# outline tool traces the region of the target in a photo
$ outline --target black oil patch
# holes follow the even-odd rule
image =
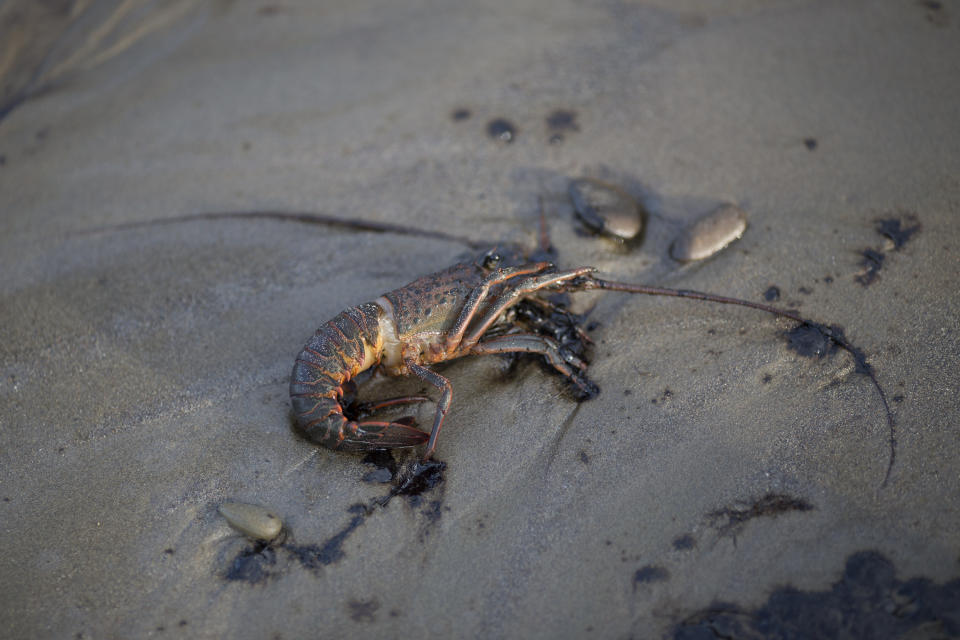
[[[472,116],[472,112],[466,108],[458,108],[453,110],[451,114],[451,119],[454,121],[463,121],[468,119]]]
[[[926,10],[926,18],[928,22],[936,27],[947,27],[950,23],[950,18],[943,2],[936,0],[919,0],[918,4]]]
[[[679,536],[673,540],[672,545],[675,550],[682,551],[692,550],[696,545],[696,540],[692,535],[688,534]]]
[[[822,638],[868,638],[880,640],[909,637],[937,638],[960,637],[960,578],[939,586],[924,576],[898,581],[893,563],[878,551],[861,551],[848,556],[843,576],[826,591],[802,591],[790,586],[775,589],[761,607],[749,611],[731,603],[717,602],[681,621],[673,630],[674,640],[728,639],[735,640]]]
[[[275,575],[274,569],[277,562],[276,550],[265,542],[259,542],[242,550],[236,555],[223,575],[224,580],[235,582],[246,582],[252,584],[263,584]]]
[[[651,565],[646,565],[635,572],[632,583],[634,593],[637,589],[637,585],[665,581],[669,579],[669,572],[663,567]]]
[[[855,276],[855,281],[865,287],[875,282],[879,277],[879,273],[883,267],[887,250],[899,251],[922,227],[915,214],[905,213],[900,217],[896,217],[874,220],[874,227],[877,233],[885,237],[889,243],[888,247],[879,249],[869,248],[862,250],[860,265],[863,269],[861,273]]]
[[[810,151],[814,151],[818,146],[818,142],[816,138],[810,137],[806,137],[803,141],[804,146]]]
[[[513,123],[506,119],[502,118],[496,118],[487,122],[487,135],[492,139],[505,143],[512,143],[515,139],[518,133],[518,129]]]
[[[391,482],[393,477],[390,471],[385,468],[379,468],[375,470],[365,473],[361,480],[368,483],[375,483],[382,484]]]
[[[787,339],[787,348],[802,356],[812,358],[822,358],[836,351],[838,345],[830,338],[830,334],[826,333],[818,325],[803,323],[784,333]],[[831,331],[836,331],[842,335],[842,330],[838,327],[830,327]]]
[[[904,226],[904,220],[911,222],[916,222],[917,218],[912,214],[908,214],[902,219],[897,218],[881,219],[875,221],[875,228],[878,233],[888,238],[893,244],[893,250],[900,250],[910,239],[915,233],[921,229],[921,225],[918,223],[908,227]]]
[[[444,479],[443,474],[446,468],[446,462],[433,460],[415,462],[405,473],[399,475],[397,485],[391,490],[390,497],[399,495],[408,497],[413,502],[418,502],[418,498],[425,492],[433,489],[440,485]]]
[[[375,599],[366,600],[352,599],[347,604],[351,619],[357,622],[374,622],[376,619],[376,613],[381,606],[379,602]]]
[[[361,478],[363,482],[373,483],[388,483],[392,482],[398,471],[398,464],[389,450],[375,450],[366,454],[362,461],[365,464],[376,466],[376,470],[368,472]]]
[[[885,258],[885,254],[880,251],[868,248],[861,252],[861,260],[859,264],[864,270],[853,279],[864,287],[871,285],[877,279]]]
[[[303,545],[291,544],[283,544],[279,547],[286,551],[306,569],[316,570],[334,563],[345,557],[343,546],[348,538],[365,520],[367,513],[355,515],[346,526],[321,544],[307,544]],[[365,509],[364,505],[360,505],[361,509]]]
[[[426,526],[420,533],[421,541],[425,538],[431,526],[438,522],[443,510],[442,499],[426,500],[423,495],[443,485],[445,462],[430,460],[425,462],[417,461],[407,467],[400,467],[390,451],[375,451],[367,454],[363,461],[378,467],[376,473],[386,472],[389,476],[386,480],[395,484],[386,496],[375,498],[368,504],[358,503],[351,505],[347,510],[352,516],[346,525],[326,540],[318,544],[297,544],[292,541],[286,530],[273,542],[257,542],[243,549],[230,561],[230,565],[222,575],[225,580],[261,584],[284,573],[291,560],[299,563],[302,568],[318,572],[323,568],[339,561],[346,556],[343,547],[351,535],[380,507],[386,506],[395,495],[407,496],[411,508],[425,507],[421,510],[425,518]],[[283,557],[287,562],[278,565],[278,557]],[[362,479],[367,481],[368,472]]]
[[[721,509],[708,514],[709,524],[722,536],[737,536],[750,520],[763,517],[775,517],[784,513],[796,511],[805,512],[815,508],[805,499],[778,493],[768,493],[761,498]]]
[[[580,127],[577,121],[577,114],[575,111],[566,109],[558,109],[550,113],[546,118],[546,124],[550,133],[549,144],[557,144],[563,142],[567,133],[572,133],[580,131]]]
[[[579,131],[580,129],[577,119],[577,114],[574,110],[558,109],[548,115],[546,119],[547,126],[552,130],[557,131]]]
[[[780,300],[781,295],[781,291],[776,285],[770,287],[764,292],[763,296],[766,301],[771,302]]]

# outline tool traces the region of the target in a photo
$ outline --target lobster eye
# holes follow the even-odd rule
[[[495,252],[491,252],[484,257],[483,264],[483,268],[490,270],[495,268],[502,262],[502,258],[499,254]]]

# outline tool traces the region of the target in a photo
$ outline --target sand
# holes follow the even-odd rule
[[[960,512],[957,257],[960,204],[960,8],[947,2],[550,2],[256,3],[143,1],[59,4],[16,21],[17,0],[0,5],[0,114],[0,628],[6,637],[473,637],[496,638],[749,636],[780,593],[776,630],[845,619],[881,637],[902,633],[960,634]],[[811,359],[789,348],[785,335],[795,324],[753,310],[614,293],[580,295],[577,310],[593,307],[591,375],[601,395],[579,405],[537,363],[473,357],[442,367],[455,393],[436,456],[448,465],[438,487],[364,511],[390,491],[389,473],[361,457],[317,449],[292,431],[287,386],[293,359],[316,327],[342,310],[452,263],[473,249],[458,241],[260,218],[226,218],[124,226],[203,213],[305,212],[447,232],[481,243],[535,242],[541,201],[562,266],[594,265],[613,279],[708,291],[777,304],[842,330],[870,363],[895,419],[896,458],[887,480],[891,434],[879,393],[846,352]],[[569,179],[599,178],[631,192],[650,212],[643,240],[626,246],[583,233],[566,194]],[[682,265],[668,255],[680,230],[726,201],[748,213],[745,236],[708,260]],[[262,504],[284,520],[286,541],[259,547],[231,528],[216,510],[224,501]],[[372,397],[424,387],[387,380],[366,386]],[[847,593],[805,610],[803,593]],[[912,577],[930,581],[920,595],[900,593]],[[898,248],[889,237],[897,226],[916,230]]]

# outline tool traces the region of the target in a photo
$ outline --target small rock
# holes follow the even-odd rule
[[[625,240],[634,238],[642,231],[644,222],[644,212],[634,198],[620,188],[610,184],[588,178],[582,178],[571,181],[568,191],[573,201],[575,212],[586,225],[594,231],[609,234]]]
[[[671,247],[670,252],[674,259],[683,262],[702,260],[715,254],[743,235],[747,225],[746,216],[744,211],[734,205],[727,204],[719,207],[699,220],[686,230],[676,239]]]
[[[282,520],[267,509],[261,506],[242,503],[227,502],[219,506],[219,512],[232,527],[252,538],[267,541],[272,540],[278,536],[282,529]]]

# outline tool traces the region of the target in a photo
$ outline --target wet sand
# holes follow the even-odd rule
[[[0,114],[0,409],[0,628],[10,637],[622,637],[757,637],[761,615],[780,631],[848,621],[835,635],[960,634],[960,544],[956,252],[960,206],[960,9],[949,3],[676,2],[514,3],[494,11],[478,3],[163,3],[144,0],[18,17],[43,37],[4,41]],[[841,330],[865,356],[894,416],[895,459],[887,480],[891,434],[879,393],[848,352],[789,347],[793,323],[752,310],[618,293],[580,293],[575,310],[590,310],[591,378],[602,391],[579,405],[537,362],[475,357],[444,365],[455,395],[437,450],[443,481],[380,505],[406,455],[362,457],[317,449],[291,428],[288,387],[293,359],[316,327],[343,310],[476,252],[463,241],[372,228],[387,224],[451,234],[474,243],[536,242],[541,201],[560,265],[596,265],[610,279],[707,291],[778,305]],[[623,244],[584,232],[568,196],[569,179],[583,176],[616,184],[649,211],[642,240]],[[668,252],[680,232],[726,201],[742,207],[749,223],[743,237],[707,260],[681,265]],[[245,540],[217,511],[224,501],[263,505],[283,520],[287,532],[273,545]],[[130,224],[229,212],[313,213],[375,223],[365,230],[267,217],[204,217],[161,224]],[[363,388],[369,398],[423,390],[418,382],[375,381]],[[18,28],[9,2],[0,7],[0,30]],[[430,404],[415,411],[422,425],[432,418]]]

